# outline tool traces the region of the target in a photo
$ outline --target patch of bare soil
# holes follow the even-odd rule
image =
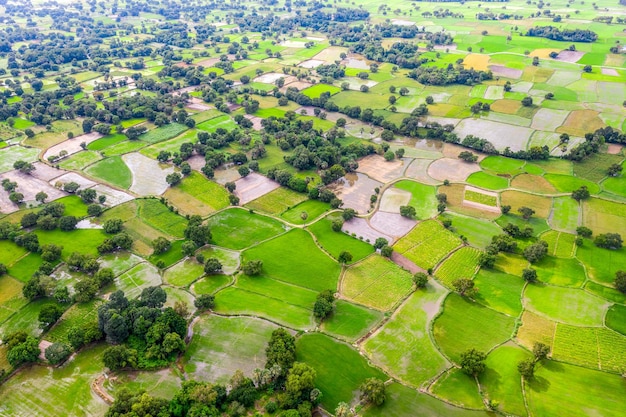
[[[490,68],[494,75],[509,78],[517,79],[521,77],[524,71],[520,70],[506,67],[502,65],[491,65]]]
[[[339,199],[343,200],[345,208],[351,208],[360,213],[367,213],[370,207],[370,199],[371,195],[375,194],[374,188],[383,186],[381,182],[376,181],[361,173],[349,173],[331,185],[329,189],[335,193]]]
[[[167,190],[168,185],[165,179],[167,175],[174,172],[174,168],[165,164],[161,164],[139,153],[136,152],[123,155],[122,158],[132,172],[133,180],[130,190],[135,193],[142,196],[151,195],[160,195]]]
[[[372,244],[376,239],[381,237],[387,239],[390,243],[394,241],[394,237],[379,231],[370,226],[366,220],[362,218],[353,218],[353,219],[344,223],[342,230],[358,238],[362,237],[364,241],[369,240]]]
[[[402,216],[398,213],[390,213],[378,211],[369,221],[370,225],[375,229],[398,239],[408,233],[417,224],[417,220],[410,219]]]
[[[72,182],[79,184],[81,189],[89,188],[95,185],[97,183],[86,178],[79,174],[73,172],[69,172],[51,181],[50,182],[56,186]]]
[[[415,159],[407,168],[404,174],[404,176],[414,179],[422,183],[430,185],[436,185],[440,183],[440,181],[434,179],[428,175],[428,166],[434,161],[427,159]]]
[[[132,200],[134,197],[128,193],[123,191],[118,190],[103,184],[98,184],[93,187],[92,188],[100,195],[106,196],[105,206],[110,207],[116,206]]]
[[[262,129],[262,125],[261,123],[263,119],[257,116],[247,114],[243,116],[245,117],[252,122],[252,126],[255,130],[259,131]]]
[[[44,158],[47,160],[48,157],[54,155],[58,156],[61,151],[66,151],[68,155],[71,155],[78,152],[82,151],[81,143],[85,143],[88,144],[102,137],[101,133],[93,132],[77,136],[71,139],[68,139],[60,143],[49,148],[44,154]]]
[[[383,183],[386,183],[402,176],[406,167],[404,159],[395,159],[392,161],[386,161],[381,155],[369,155],[359,160],[359,167],[357,171],[365,174],[374,179]]]
[[[410,201],[412,195],[408,191],[396,188],[388,188],[383,194],[379,206],[379,210],[384,212],[391,213],[399,213],[400,207],[407,205]]]
[[[446,179],[453,182],[458,182],[463,181],[471,174],[480,170],[478,163],[468,163],[459,159],[443,158],[433,162],[428,168],[428,173],[430,177],[442,181]]]
[[[610,154],[620,154],[620,153],[623,148],[623,146],[618,144],[610,144],[609,143],[607,152]]]
[[[47,182],[64,174],[66,171],[58,169],[41,162],[36,162],[32,164],[35,166],[35,170],[31,172],[30,175],[36,178]]]
[[[8,179],[19,184],[16,191],[24,195],[24,201],[28,202],[31,201],[35,201],[36,194],[40,192],[45,192],[48,196],[47,201],[52,201],[67,195],[64,192],[55,188],[45,181],[28,174],[24,174],[14,170],[0,175],[0,181],[4,179]],[[2,189],[0,192],[9,195]]]
[[[234,194],[240,198],[240,204],[243,205],[268,193],[280,187],[278,183],[267,178],[257,173],[250,173],[249,175],[236,181],[235,180],[236,188]]]
[[[573,63],[577,62],[585,53],[586,52],[576,51],[561,51],[556,58],[558,60],[566,62]]]

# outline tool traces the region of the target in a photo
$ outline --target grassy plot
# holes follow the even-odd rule
[[[184,231],[187,225],[187,222],[185,218],[175,213],[157,199],[137,199],[137,214],[144,222],[157,229],[171,236],[178,238],[182,238],[184,235]]]
[[[43,262],[40,254],[31,252],[26,255],[9,267],[8,271],[9,275],[19,280],[24,283],[27,283],[38,269]]]
[[[330,209],[330,204],[322,202],[318,200],[306,200],[283,213],[279,216],[290,223],[297,224],[304,224],[317,218],[325,212]],[[303,213],[306,213],[306,217],[303,220]]]
[[[0,262],[6,266],[10,266],[12,265],[21,258],[29,252],[25,249],[17,245],[13,242],[9,240],[0,240]]]
[[[111,268],[116,276],[130,269],[139,263],[143,262],[143,259],[129,252],[115,252],[115,253],[103,255],[99,260],[102,268]]]
[[[533,313],[527,310],[525,310],[522,315],[522,326],[518,329],[516,337],[520,343],[529,349],[533,348],[534,343],[540,342],[552,347],[556,327],[556,323],[548,319]]]
[[[151,143],[155,143],[170,139],[177,136],[189,128],[184,125],[176,123],[171,123],[166,125],[165,125],[149,131],[139,136],[139,139],[144,142]]]
[[[439,285],[428,285],[425,289],[419,290],[412,294],[396,313],[375,333],[364,342],[363,348],[373,362],[398,379],[415,386],[420,386],[446,368],[448,363],[437,350],[428,334],[430,321],[440,307],[440,303],[446,291]]]
[[[312,328],[313,324],[312,314],[310,310],[297,306],[289,304],[277,299],[266,297],[266,296],[234,287],[229,287],[219,291],[216,295],[216,302],[215,311],[228,314],[239,314],[252,315],[267,318],[273,321],[293,328],[304,329]]]
[[[128,139],[126,135],[122,134],[110,134],[88,144],[87,149],[91,151],[99,151],[104,149],[108,147],[122,142]]]
[[[320,220],[309,226],[308,228],[314,235],[319,245],[337,259],[341,252],[346,251],[350,253],[353,257],[352,262],[356,262],[364,258],[374,252],[374,247],[370,244],[354,238],[347,234],[333,231],[331,227],[332,221],[327,217]]]
[[[626,306],[615,304],[611,306],[607,312],[606,319],[605,319],[607,327],[608,327],[626,336]]]
[[[80,197],[75,195],[71,195],[58,199],[54,202],[61,203],[65,206],[64,215],[70,215],[79,218],[88,216],[87,209],[88,205],[82,201]]]
[[[612,287],[605,286],[592,281],[587,281],[584,288],[591,293],[610,301],[624,304],[626,301],[626,295],[617,290]]]
[[[461,370],[457,368],[453,368],[441,376],[431,387],[431,391],[437,396],[451,403],[465,408],[480,409],[484,407],[483,401],[478,391],[478,387],[474,378],[466,374]]]
[[[488,156],[487,158],[483,159],[480,163],[481,168],[498,173],[504,174],[508,174],[512,176],[519,172],[525,164],[525,161],[503,157],[504,156]]]
[[[453,293],[449,295],[445,302],[443,312],[434,322],[433,331],[434,338],[442,351],[454,361],[458,361],[461,353],[470,348],[487,351],[496,345],[505,341],[511,337],[514,326],[514,319],[489,308],[480,305]],[[457,336],[463,334],[462,338]]]
[[[94,151],[82,151],[62,160],[59,164],[61,168],[69,170],[81,170],[85,167],[90,165],[104,158],[98,153]]]
[[[182,360],[185,372],[191,373],[195,379],[216,382],[227,382],[235,371],[242,370],[247,376],[251,376],[254,368],[263,368],[265,364],[265,348],[273,330],[278,327],[274,324],[260,319],[240,317],[227,318],[211,315],[201,317],[194,326],[192,340]]]
[[[266,216],[251,213],[248,211],[236,208],[232,208],[221,212],[209,218],[208,224],[211,228],[212,236],[212,242],[220,246],[233,249],[242,249],[261,242],[277,235],[285,231],[286,227],[278,221]]]
[[[230,204],[228,198],[228,191],[218,184],[207,179],[197,172],[192,172],[189,176],[185,177],[180,184],[176,187],[185,194],[194,198],[200,201],[214,211],[220,210],[226,207]],[[184,210],[184,205],[180,207]]]
[[[611,233],[620,230],[626,230],[626,205],[611,201],[592,198],[583,202],[583,225],[592,229],[595,234],[606,233]]]
[[[281,187],[276,189],[249,203],[245,206],[253,209],[276,215],[282,213],[307,199],[306,195]]]
[[[486,361],[486,370],[480,377],[481,386],[488,398],[499,402],[501,409],[508,413],[521,416],[527,414],[524,402],[522,389],[521,378],[517,369],[517,364],[521,361],[529,358],[533,355],[511,343],[499,347],[490,353]]]
[[[589,275],[590,279],[597,281],[601,283],[612,284],[615,278],[615,273],[619,270],[623,270],[626,263],[626,249],[614,250],[599,248],[592,243],[589,239],[585,239],[583,245],[577,248],[576,257],[585,264],[586,270]]]
[[[153,253],[146,258],[154,265],[158,265],[161,261],[165,267],[168,267],[183,259],[184,255],[182,252],[182,248],[183,240],[177,240],[172,242],[169,250],[165,252],[158,254]]]
[[[487,220],[472,218],[450,212],[445,212],[440,216],[440,220],[447,219],[452,220],[452,225],[450,229],[455,235],[464,236],[467,238],[469,244],[476,247],[483,249],[491,243],[491,237],[498,234],[502,233],[501,228],[496,224]]]
[[[25,369],[0,387],[0,396],[2,400],[2,414],[14,416],[27,416],[56,417],[60,415],[73,416],[83,416],[104,415],[108,407],[105,403],[94,395],[91,390],[91,383],[102,371],[102,353],[107,345],[101,344],[82,351],[71,361],[64,366],[56,368],[36,365]]]
[[[510,223],[514,224],[523,229],[530,226],[533,230],[533,236],[539,236],[544,232],[550,229],[547,222],[542,218],[532,217],[528,220],[524,220],[521,216],[511,214],[507,214],[499,217],[496,221],[497,224],[503,227]]]
[[[132,173],[121,157],[117,156],[104,159],[88,167],[85,171],[87,174],[124,189],[129,188],[132,183]]]
[[[395,187],[407,191],[411,193],[411,198],[408,205],[413,206],[416,210],[416,219],[427,219],[433,217],[437,212],[437,208],[436,191],[435,187],[422,184],[414,181],[402,180],[393,185]]]
[[[545,283],[558,286],[575,287],[580,288],[586,279],[585,270],[578,260],[574,259],[564,259],[547,256],[532,267],[536,269],[539,280]]]
[[[336,288],[340,266],[329,257],[319,250],[308,233],[304,230],[294,229],[283,235],[243,252],[244,261],[259,259],[263,260],[263,274],[270,277],[317,291]]]
[[[580,289],[538,285],[528,285],[524,295],[526,307],[532,311],[558,321],[574,325],[585,326],[602,326],[604,316],[609,306],[607,302]]]
[[[502,313],[512,316],[517,316],[521,313],[522,309],[521,295],[523,290],[524,283],[521,278],[498,271],[482,268],[478,273],[474,280],[476,286],[478,291],[474,298],[480,303]]]
[[[439,222],[433,220],[429,220],[419,224],[395,244],[394,249],[424,269],[432,268],[446,255],[460,244],[460,240],[442,226]]]
[[[211,276],[203,277],[197,281],[191,286],[191,290],[194,294],[198,295],[207,294],[212,294],[221,289],[230,283],[231,283],[232,278],[228,276],[224,275],[213,275]]]
[[[23,331],[30,335],[37,337],[43,332],[39,326],[38,316],[41,309],[48,304],[56,304],[55,300],[47,299],[37,299],[39,300],[32,301],[20,308],[3,323],[0,326],[0,334],[5,335],[19,331]]]
[[[188,286],[203,275],[204,275],[204,266],[196,261],[195,259],[187,259],[178,263],[167,269],[163,275],[163,279],[166,283],[177,286],[184,287]]]
[[[436,277],[450,289],[452,286],[452,282],[457,279],[464,278],[471,279],[474,275],[478,267],[478,261],[481,251],[470,247],[462,247],[451,255],[440,264],[435,273]]]
[[[127,298],[137,298],[143,289],[150,286],[157,286],[161,285],[161,278],[156,268],[147,263],[140,263],[116,278],[115,283],[116,289],[124,291]]]
[[[497,197],[495,196],[489,195],[482,193],[470,190],[466,190],[464,195],[464,199],[468,201],[475,202],[477,203],[494,207],[497,207]]]
[[[552,361],[548,361],[536,370],[534,380],[527,384],[526,390],[529,406],[534,415],[551,416],[560,416],[564,415],[581,417],[590,415],[619,416],[626,413],[626,405],[621,394],[623,387],[623,379],[618,376]]]
[[[0,277],[0,323],[2,323],[13,314],[28,304],[28,300],[22,296],[22,292],[23,284],[19,281],[7,275]]]
[[[345,273],[340,288],[342,294],[347,298],[358,303],[383,311],[391,309],[398,301],[410,291],[413,285],[410,273],[402,269],[397,265],[387,259],[377,255],[372,255],[363,261],[350,267]]]
[[[600,192],[600,188],[597,184],[587,180],[581,178],[575,177],[569,175],[553,174],[546,174],[545,177],[559,192],[565,192],[569,193],[583,186],[587,186],[591,194],[596,194]]]
[[[416,416],[425,417],[486,417],[492,415],[485,411],[474,411],[456,407],[397,383],[394,383],[387,386],[386,392],[387,396],[387,400],[380,407],[368,407],[362,412],[364,417],[412,417]]]
[[[511,205],[511,213],[517,214],[519,208],[524,206],[533,209],[535,212],[534,217],[547,218],[550,214],[552,206],[552,200],[551,198],[518,191],[504,191],[501,195],[501,205]]]
[[[97,247],[108,237],[102,229],[78,229],[70,231],[61,231],[59,228],[51,231],[38,230],[35,232],[38,236],[40,245],[47,244],[54,244],[63,246],[62,257],[65,260],[72,252],[79,252],[83,254],[89,254],[98,255]]]
[[[472,174],[467,178],[467,183],[483,188],[490,190],[501,190],[506,188],[509,186],[509,182],[506,178],[494,175],[480,171]]]
[[[339,338],[353,341],[365,335],[375,324],[381,320],[383,316],[380,312],[357,305],[351,303],[343,300],[337,300],[335,309],[331,316],[323,321],[321,328],[323,331]]]
[[[45,334],[44,339],[51,342],[60,342],[69,345],[67,337],[70,330],[74,327],[83,328],[87,325],[98,321],[97,314],[97,308],[103,302],[100,300],[93,300],[89,302],[81,304],[75,304],[67,310],[53,328]]]
[[[327,409],[334,410],[338,403],[342,401],[351,403],[355,392],[364,381],[368,378],[374,377],[385,380],[385,375],[380,371],[368,365],[367,361],[355,350],[348,345],[334,340],[325,335],[312,333],[304,335],[297,339],[297,360],[306,363],[314,368],[317,374],[315,381],[316,385],[325,394],[322,399],[322,405]],[[344,369],[342,373],[337,373],[337,369]]]

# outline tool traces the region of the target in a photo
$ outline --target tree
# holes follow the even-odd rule
[[[164,304],[167,298],[167,295],[163,288],[156,286],[152,286],[143,289],[139,298],[142,304],[148,307],[153,308],[161,308]]]
[[[22,292],[25,298],[31,301],[44,296],[46,294],[45,289],[41,282],[40,275],[34,275],[26,284],[22,289]]]
[[[242,265],[242,271],[247,275],[252,276],[259,275],[261,272],[263,264],[263,260],[249,260]]]
[[[330,290],[325,290],[318,294],[313,309],[314,315],[319,321],[323,320],[329,316],[333,312],[335,305],[335,300],[333,292]]]
[[[102,206],[98,204],[90,204],[87,208],[87,212],[89,216],[95,217],[99,217],[102,214],[103,210]]]
[[[293,404],[297,404],[310,398],[310,393],[315,387],[314,383],[316,376],[316,371],[308,364],[300,362],[294,362],[287,375],[285,386],[285,390],[288,396],[291,400]]]
[[[463,371],[468,375],[476,377],[483,373],[486,367],[484,362],[487,356],[484,352],[479,351],[475,349],[469,349],[462,353],[461,356],[460,365]]]
[[[4,275],[8,272],[8,269],[5,264],[1,263],[0,264],[0,277]]]
[[[626,271],[621,270],[617,271],[616,271],[614,283],[615,288],[619,291],[626,294]]]
[[[591,229],[587,227],[583,226],[580,226],[576,228],[576,231],[577,235],[584,237],[589,238],[591,237],[593,233]]]
[[[45,351],[45,357],[51,365],[55,365],[61,363],[67,359],[71,353],[70,348],[66,345],[62,343],[57,342],[47,347]]]
[[[366,379],[359,388],[361,401],[362,399],[367,403],[379,406],[383,404],[386,398],[385,386],[384,381],[374,377]]]
[[[519,207],[517,211],[521,214],[522,218],[527,221],[531,218],[534,213],[535,215],[535,211],[531,208],[524,206],[520,207]]]
[[[623,242],[621,235],[617,233],[606,233],[595,236],[597,237],[594,240],[594,244],[599,247],[608,249],[612,249],[617,250],[622,248]]]
[[[204,267],[204,272],[208,275],[216,274],[217,273],[221,272],[223,267],[220,261],[216,258],[210,258],[206,260]]]
[[[152,241],[153,253],[154,254],[156,255],[164,253],[168,251],[171,247],[171,243],[169,240],[164,237],[160,236]]]
[[[389,258],[392,256],[393,252],[392,246],[386,245],[380,249],[381,253],[380,251],[381,256]]]
[[[342,229],[344,221],[340,219],[336,219],[332,221],[331,226],[331,227],[334,232],[340,232]]]
[[[266,348],[266,361],[265,368],[270,369],[275,365],[279,366],[284,375],[292,366],[295,361],[295,353],[296,349],[295,342],[295,338],[284,329],[282,328],[278,328],[272,332],[271,337]]]
[[[617,163],[614,163],[609,167],[607,171],[607,175],[611,177],[616,177],[620,175],[623,169],[622,165]]]
[[[41,352],[39,348],[39,341],[35,338],[31,336],[27,336],[23,341],[9,348],[7,355],[7,360],[13,368],[17,368],[23,364],[36,362]]]
[[[474,289],[475,284],[473,280],[465,278],[461,278],[453,281],[452,286],[456,292],[457,292],[462,296],[472,296],[475,290]]]
[[[175,172],[174,173],[168,174],[166,177],[166,182],[171,186],[169,187],[173,187],[181,182],[182,178],[181,175]]]
[[[106,349],[103,353],[103,364],[112,371],[128,368],[136,368],[137,364],[137,351],[133,349],[129,349],[122,345],[117,346],[112,346]]]
[[[529,380],[533,378],[534,374],[535,361],[533,359],[529,358],[530,359],[523,360],[519,362],[517,367],[518,371],[524,378],[524,379]]]
[[[62,253],[63,247],[55,244],[46,244],[41,246],[41,256],[44,261],[49,262],[54,262],[60,259]]]
[[[533,346],[533,354],[535,358],[535,361],[539,361],[545,359],[546,359],[550,352],[550,348],[549,346],[542,343],[536,342]]]
[[[592,66],[590,65],[586,65],[583,67],[583,71],[587,73],[591,73],[592,71]]]
[[[29,139],[34,137],[35,136],[35,132],[32,129],[28,128],[24,131],[25,134]]]
[[[357,216],[357,211],[351,208],[347,208],[343,210],[341,215],[344,221],[349,221],[355,217]]]
[[[353,257],[351,253],[347,251],[343,251],[339,254],[338,258],[338,262],[341,264],[346,264],[352,261]]]
[[[497,258],[494,254],[486,253],[482,253],[479,257],[479,265],[484,268],[493,268],[497,259]]]
[[[123,227],[123,222],[121,219],[113,218],[114,219],[109,219],[104,222],[103,225],[103,229],[105,233],[112,234],[116,234],[122,231]]]
[[[472,163],[477,161],[478,157],[478,156],[473,153],[469,151],[463,151],[459,153],[458,158],[466,162]]]
[[[587,187],[587,186],[582,185],[579,189],[573,191],[571,196],[574,200],[579,201],[588,199],[590,197],[590,193]]]
[[[197,248],[196,244],[192,241],[185,241],[181,246],[181,250],[184,256],[193,256]]]
[[[24,201],[24,196],[22,193],[16,192],[12,192],[9,196],[9,200],[15,204],[19,204]]]
[[[344,402],[340,402],[337,406],[334,413],[335,417],[352,417],[353,415],[348,404]]]
[[[532,97],[528,96],[526,96],[522,99],[521,103],[523,106],[528,107],[532,106],[533,105],[533,101]]]
[[[416,211],[414,207],[412,206],[400,206],[400,208],[399,208],[401,216],[412,219],[416,216]]]
[[[502,204],[501,209],[502,214],[508,214],[510,212],[511,208],[511,206],[509,205],[503,205]]]
[[[45,201],[49,196],[44,192],[38,192],[35,197],[35,200],[40,203],[43,204]]]
[[[533,283],[537,281],[537,273],[535,269],[529,268],[525,268],[522,272],[522,277],[526,282]]]
[[[59,228],[64,231],[70,231],[75,229],[78,222],[77,218],[73,216],[64,216],[59,219],[58,224],[59,224]]]
[[[373,246],[374,246],[375,249],[380,249],[385,246],[388,246],[388,240],[384,238],[380,237],[378,238],[377,238]]]
[[[194,300],[194,305],[197,309],[201,311],[205,311],[213,308],[215,304],[215,297],[211,294],[203,294],[199,296]]]
[[[75,193],[80,187],[80,186],[78,183],[74,182],[68,182],[70,183],[65,183],[63,186],[63,190],[71,194]]]
[[[31,163],[21,160],[17,160],[13,165],[14,169],[18,170],[22,173],[25,174],[29,174],[36,169],[34,165]]]
[[[535,243],[524,248],[523,255],[530,263],[535,263],[539,261],[544,258],[547,254],[548,250],[548,243],[542,240]]]
[[[238,169],[238,172],[240,176],[244,178],[246,177],[250,174],[250,170],[248,167],[244,166],[240,166]]]
[[[48,328],[58,321],[58,320],[63,314],[64,310],[61,306],[54,304],[48,304],[43,306],[39,313],[38,318],[39,323],[40,321],[40,326],[44,329]]]
[[[416,272],[418,273],[414,274],[412,279],[416,286],[416,288],[425,288],[427,284],[428,280],[428,275],[422,272]]]

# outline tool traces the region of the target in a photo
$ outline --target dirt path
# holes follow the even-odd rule
[[[91,387],[93,392],[104,401],[110,405],[114,403],[114,399],[111,395],[107,393],[103,386],[105,379],[107,378],[105,374],[101,374],[92,382]]]
[[[395,251],[391,255],[390,259],[399,266],[407,270],[413,274],[419,272],[426,273],[426,271],[418,266],[410,260],[399,253]]]

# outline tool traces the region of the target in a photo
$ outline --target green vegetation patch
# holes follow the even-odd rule
[[[479,409],[484,407],[483,401],[478,391],[478,386],[474,378],[464,373],[461,369],[454,368],[444,374],[435,382],[431,388],[432,392],[437,396],[444,399],[449,402],[456,405],[467,408]]]
[[[192,285],[191,289],[193,293],[197,295],[208,294],[213,294],[220,289],[231,283],[232,278],[228,276],[224,275],[212,275],[201,278]]]
[[[587,186],[591,194],[596,194],[600,192],[600,187],[596,183],[580,178],[568,175],[556,174],[546,174],[545,177],[558,191],[563,192],[571,192],[583,186]]]
[[[428,285],[425,289],[421,289],[412,294],[396,313],[371,337],[364,343],[363,347],[373,362],[395,377],[418,387],[435,376],[447,367],[448,363],[435,346],[431,338],[427,336],[430,322],[439,309],[445,290],[439,285]]]
[[[237,370],[241,370],[250,378],[255,368],[263,368],[265,364],[265,349],[272,333],[278,326],[265,320],[243,317],[222,317],[214,315],[204,315],[193,325],[193,337],[182,359],[185,372],[193,374],[195,379],[214,382],[226,383]]]
[[[481,161],[480,164],[481,168],[492,171],[497,173],[508,174],[512,176],[519,172],[524,165],[525,165],[525,161],[518,160],[504,157],[500,156],[489,156]]]
[[[151,286],[157,286],[161,285],[161,278],[157,269],[148,263],[140,263],[116,278],[115,282],[115,286],[118,290],[122,290],[128,298],[136,298],[144,288]]]
[[[6,266],[10,266],[29,252],[25,249],[17,245],[13,242],[9,240],[0,240],[0,262]]]
[[[567,288],[541,285],[529,285],[526,289],[525,293],[526,307],[533,311],[558,321],[574,325],[585,326],[602,326],[604,316],[610,304],[580,289]]]
[[[307,199],[306,195],[281,187],[276,189],[249,203],[246,206],[252,209],[257,210],[276,215],[282,213],[304,201]]]
[[[347,298],[361,304],[383,311],[391,309],[396,303],[410,291],[413,285],[411,274],[387,259],[377,255],[372,255],[361,262],[350,267],[344,274],[341,285],[341,293]]]
[[[472,279],[476,272],[481,251],[471,247],[463,247],[451,254],[445,261],[443,261],[436,271],[435,274],[439,280],[445,284],[448,288],[452,288],[452,282],[457,279],[463,278]]]
[[[606,319],[605,319],[607,327],[608,327],[626,336],[626,306],[617,304],[613,304],[607,312]]]
[[[283,235],[243,252],[244,261],[259,259],[263,261],[263,274],[270,277],[317,291],[336,288],[338,276],[340,271],[340,266],[318,248],[309,234],[305,230],[295,229]]]
[[[592,240],[585,239],[583,245],[577,248],[576,257],[584,263],[587,272],[590,278],[601,283],[612,284],[615,278],[615,273],[619,270],[623,270],[626,263],[626,249],[614,250],[599,248],[593,244]]]
[[[175,213],[157,199],[136,199],[138,209],[137,212],[138,216],[146,223],[155,228],[171,236],[178,238],[182,238],[184,235],[184,231],[187,225],[187,222],[185,218]]]
[[[521,278],[499,271],[482,268],[474,279],[475,285],[478,289],[478,291],[474,298],[480,303],[502,313],[512,316],[517,316],[521,313],[522,309],[521,295],[523,290],[524,282]]]
[[[122,134],[110,134],[88,144],[86,149],[93,151],[99,151],[104,149],[108,147],[122,142],[128,139],[126,135]]]
[[[189,176],[185,177],[177,187],[180,190],[207,205],[215,211],[223,209],[230,205],[228,197],[228,191],[223,187],[218,184],[207,179],[197,172],[192,172]]]
[[[483,188],[491,190],[501,190],[509,187],[509,182],[507,178],[502,177],[494,175],[480,171],[472,174],[467,178],[467,183]]]
[[[465,200],[473,202],[494,207],[497,207],[497,196],[489,195],[482,193],[466,189],[465,191],[464,198]]]
[[[324,84],[319,83],[303,90],[301,93],[311,98],[317,98],[323,93],[328,92],[331,96],[340,92],[341,92],[341,88],[332,85]]]
[[[347,234],[342,232],[336,232],[331,229],[332,223],[331,218],[323,218],[308,227],[315,237],[319,245],[336,259],[344,251],[348,252],[353,256],[351,263],[356,262],[364,258],[375,251],[373,245],[354,238]]]
[[[355,392],[366,379],[373,377],[385,380],[385,375],[379,370],[368,365],[367,361],[355,350],[348,345],[334,340],[325,335],[312,333],[304,335],[297,339],[297,360],[307,363],[315,369],[317,374],[315,381],[317,387],[325,393],[322,399],[322,405],[327,409],[334,410],[340,401],[351,403]],[[342,369],[345,371],[337,374],[337,369]]]
[[[199,278],[204,274],[204,266],[194,259],[186,259],[186,260],[179,262],[166,270],[163,275],[164,282],[175,286],[184,287],[188,286]]]
[[[189,128],[184,125],[177,123],[171,123],[166,125],[165,125],[149,131],[139,136],[139,139],[144,142],[155,143],[170,139],[177,136]]]
[[[461,353],[472,348],[486,352],[496,345],[505,341],[511,337],[514,327],[515,319],[471,301],[452,292],[447,298],[444,305],[443,313],[435,320],[433,327],[433,335],[435,340],[445,354],[458,363]],[[462,333],[464,337],[457,337]]]
[[[88,167],[85,171],[87,174],[124,189],[129,188],[132,183],[132,173],[120,156],[113,156],[115,157],[106,158]]]
[[[416,218],[421,219],[427,219],[433,217],[437,212],[436,188],[432,186],[422,184],[418,182],[406,180],[402,180],[393,185],[394,187],[411,192],[411,198],[408,205],[413,206],[416,210]]]
[[[66,311],[61,318],[45,336],[45,340],[55,343],[58,342],[69,345],[68,336],[69,332],[73,327],[84,328],[91,324],[97,324],[98,320],[97,315],[97,309],[100,304],[102,304],[102,300],[93,300],[89,302],[80,304],[75,304]]]
[[[382,319],[383,314],[375,310],[370,309],[342,300],[337,300],[335,304],[335,309],[330,317],[324,320],[321,326],[323,331],[332,335],[348,341],[354,341],[363,336],[377,323]]]
[[[248,211],[236,208],[232,208],[223,211],[209,218],[208,223],[211,229],[212,235],[212,242],[220,246],[233,249],[242,249],[261,242],[277,235],[285,231],[286,227],[281,222],[266,216],[252,213]]]
[[[50,231],[38,230],[35,232],[38,236],[40,245],[49,244],[55,244],[63,247],[62,255],[62,259],[66,259],[71,253],[76,252],[87,254],[98,255],[97,247],[108,237],[102,229],[77,229],[70,231],[63,231],[59,229]]]
[[[424,269],[432,268],[444,257],[454,249],[461,243],[460,239],[454,236],[451,232],[447,230],[438,222],[434,220],[429,220],[424,222],[420,223],[394,245],[394,249]]]
[[[482,249],[486,248],[491,242],[492,236],[502,233],[501,228],[493,222],[487,220],[468,217],[451,212],[445,212],[440,216],[440,220],[447,219],[452,221],[452,225],[449,229],[456,235],[461,236],[465,236],[471,245]]]
[[[580,207],[579,202],[568,196],[554,198],[553,202],[553,206],[548,222],[554,229],[574,232],[579,223],[580,213]]]
[[[486,370],[480,377],[481,386],[488,398],[500,402],[500,408],[506,412],[515,415],[526,415],[527,412],[525,407],[520,376],[517,370],[517,364],[523,360],[529,359],[532,355],[528,352],[512,344],[506,344],[497,348],[488,355],[486,362]]]
[[[572,287],[581,287],[586,278],[584,268],[577,259],[567,259],[557,258],[548,256],[532,266],[536,269],[539,280],[552,285]]]

